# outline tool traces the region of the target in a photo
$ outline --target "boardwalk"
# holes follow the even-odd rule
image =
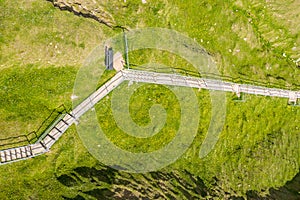
[[[135,70],[124,70],[123,73],[124,79],[127,80],[139,82],[153,83],[155,84],[170,85],[187,87],[198,88],[210,90],[222,91],[229,92],[235,92],[239,97],[241,93],[252,94],[256,95],[269,96],[289,99],[289,102],[293,103],[292,102],[296,103],[297,99],[300,99],[300,91],[296,91],[286,90],[274,88],[270,88],[258,86],[243,84],[238,84],[219,80],[200,78],[190,77],[173,74],[150,72]]]
[[[229,92],[235,92],[239,98],[241,93],[284,98],[288,99],[290,103],[296,103],[299,98],[300,100],[300,91],[295,91],[263,87],[251,85],[233,83],[219,80],[191,77],[173,74],[151,72],[136,70],[124,70],[118,72],[115,76],[94,92],[70,112],[62,115],[45,131],[36,143],[24,146],[2,150],[0,152],[0,164],[5,164],[30,158],[43,154],[49,151],[53,145],[71,125],[78,122],[79,118],[85,113],[92,108],[104,97],[124,81],[131,81],[167,85],[204,89]]]

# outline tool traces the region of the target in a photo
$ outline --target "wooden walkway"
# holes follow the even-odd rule
[[[45,131],[36,143],[24,146],[2,150],[0,152],[0,165],[31,158],[48,152],[54,144],[71,125],[78,122],[79,118],[86,112],[92,108],[104,97],[125,80],[129,81],[149,83],[157,84],[178,86],[212,90],[231,92],[235,92],[239,98],[241,93],[251,94],[284,98],[288,99],[290,103],[296,103],[299,98],[300,100],[300,91],[294,91],[275,88],[271,88],[242,84],[233,83],[219,80],[200,78],[184,76],[175,74],[159,73],[128,69],[120,71],[111,79],[93,93],[77,106],[69,113],[63,114]]]
[[[285,98],[289,99],[289,102],[296,103],[298,98],[300,100],[300,91],[296,91],[286,90],[275,88],[270,88],[264,87],[245,84],[240,84],[228,82],[220,80],[200,78],[185,76],[174,74],[161,73],[151,72],[136,70],[124,70],[123,75],[125,80],[158,84],[179,86],[197,88],[220,91],[231,92],[235,92],[239,98],[241,93],[251,94],[274,97]]]

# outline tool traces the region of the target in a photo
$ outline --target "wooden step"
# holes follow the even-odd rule
[[[0,155],[1,161],[0,159],[1,163],[3,162],[6,162],[5,154],[4,151],[0,151]]]
[[[47,151],[44,147],[41,142],[37,143],[36,143],[32,145],[31,144],[32,154],[33,156],[42,154],[43,153],[47,152]]]
[[[41,141],[45,148],[48,150],[50,149],[52,145],[56,142],[56,139],[52,136],[49,134],[47,134],[45,138]]]
[[[21,155],[22,158],[27,157],[26,150],[26,148],[24,147],[20,147]]]
[[[9,150],[4,150],[5,158],[5,162],[13,160],[11,158],[11,156]]]
[[[22,158],[21,151],[20,147],[15,149],[17,159],[18,159]]]
[[[32,156],[33,155],[32,150],[30,145],[26,146],[25,147],[27,157],[30,156]]]
[[[28,158],[32,156],[32,154],[30,146],[23,146],[21,147],[13,148],[5,150],[0,151],[0,162],[3,163],[7,163],[12,162],[14,161]]]
[[[9,152],[10,152],[11,160],[16,160],[17,158],[16,154],[16,150],[14,149],[10,149]]]
[[[54,126],[53,130],[48,134],[51,134],[57,141],[61,135],[62,133],[63,135],[63,132],[55,126]]]

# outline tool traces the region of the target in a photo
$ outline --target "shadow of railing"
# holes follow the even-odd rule
[[[35,143],[37,141],[38,141],[43,134],[59,117],[63,114],[67,113],[67,109],[64,105],[60,105],[60,106],[53,110],[49,115],[40,125],[37,129],[37,130],[31,132],[27,134],[21,134],[21,135],[4,138],[0,138],[0,150],[8,149],[13,148],[20,146],[24,146]]]

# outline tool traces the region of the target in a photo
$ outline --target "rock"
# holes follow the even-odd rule
[[[89,18],[91,18],[97,21],[110,27],[114,27],[116,25],[114,20],[111,14],[104,10],[103,7],[95,2],[92,3],[88,1],[88,2],[77,0],[47,0],[50,1],[56,7],[60,8],[62,10],[67,10],[74,13],[76,15],[83,16]]]

